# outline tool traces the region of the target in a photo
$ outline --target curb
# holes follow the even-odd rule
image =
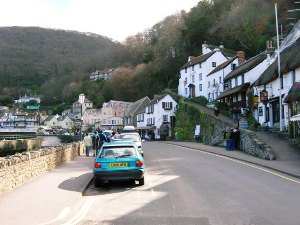
[[[254,165],[255,165],[281,173],[289,176],[295,178],[300,179],[300,176],[295,174],[290,173],[282,170],[277,169],[273,167],[268,166],[258,163],[257,163],[250,161],[246,160],[231,156],[229,156],[225,154],[212,152],[210,151],[197,148],[185,146],[179,144],[171,143],[163,143],[165,144],[173,145],[187,148],[191,149],[208,153],[215,155],[223,156],[226,157],[237,160],[248,163]],[[162,143],[164,142],[160,142]]]

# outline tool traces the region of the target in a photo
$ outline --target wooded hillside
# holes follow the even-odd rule
[[[56,30],[31,27],[8,27],[0,28],[0,104],[8,104],[13,99],[25,94],[42,94],[42,105],[59,105],[60,103],[69,104],[78,99],[79,93],[84,93],[89,99],[93,101],[96,107],[100,107],[104,101],[114,100],[133,101],[145,96],[152,97],[166,88],[176,90],[178,85],[179,69],[186,61],[189,55],[197,56],[201,54],[201,46],[205,41],[209,44],[218,45],[222,44],[227,48],[236,51],[241,50],[245,51],[248,58],[266,49],[266,40],[272,40],[276,34],[275,25],[274,0],[205,0],[200,2],[189,13],[183,12],[169,16],[160,22],[147,29],[143,32],[127,38],[124,43],[117,43],[103,36],[72,31]],[[291,27],[286,19],[289,15],[286,11],[296,6],[293,0],[277,0],[283,34],[287,34]],[[89,82],[89,74],[97,69],[101,70],[107,68],[114,68],[113,80],[105,81]]]

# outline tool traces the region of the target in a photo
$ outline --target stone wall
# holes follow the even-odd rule
[[[30,150],[35,149],[39,149],[41,146],[42,140],[43,139],[38,137],[36,138],[26,139],[8,140],[1,140],[0,143],[0,150],[3,149],[21,150],[26,149]]]
[[[84,154],[84,148],[82,142],[73,143],[64,145],[57,147],[48,148],[42,149],[35,151],[29,151],[22,153],[16,154],[10,157],[0,158],[0,194],[3,193],[8,192],[15,188],[20,186],[41,175],[55,168],[61,166],[65,162],[71,161],[78,156]]]
[[[240,144],[240,149],[250,155],[264,159],[269,160],[274,160],[275,158],[275,156],[270,147],[258,139],[255,132],[249,130],[241,129],[241,136],[240,134],[241,139]]]

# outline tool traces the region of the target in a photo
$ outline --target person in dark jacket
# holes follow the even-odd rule
[[[100,130],[99,133],[99,141],[98,150],[101,148],[104,142],[108,142],[106,135],[104,134],[102,130]]]

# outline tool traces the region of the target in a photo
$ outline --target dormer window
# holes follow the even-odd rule
[[[216,67],[216,62],[212,62],[212,67]]]
[[[231,66],[231,70],[234,70],[236,68],[236,64],[234,63],[232,63]]]

